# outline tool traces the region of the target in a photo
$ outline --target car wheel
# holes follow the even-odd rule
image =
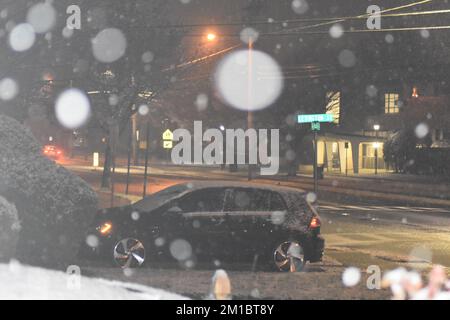
[[[274,252],[274,261],[275,265],[280,271],[291,272],[297,272],[302,270],[305,264],[304,252],[302,246],[298,242],[292,241],[286,241],[279,245]]]
[[[126,238],[117,242],[114,248],[114,259],[118,266],[122,268],[129,268],[140,267],[144,263],[145,259],[145,250],[144,246],[141,241],[133,238]]]

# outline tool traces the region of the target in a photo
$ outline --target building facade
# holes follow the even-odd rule
[[[389,165],[385,163],[383,151],[386,139],[393,134],[402,130],[413,130],[420,139],[427,140],[427,147],[450,150],[450,96],[430,85],[418,85],[412,84],[387,87],[368,85],[365,93],[349,91],[346,99],[345,94],[339,93],[339,101],[329,101],[323,112],[333,113],[337,119],[334,124],[325,126],[323,130],[317,135],[317,147],[318,165],[323,166],[325,173],[348,174],[375,174],[390,171]],[[370,111],[356,116],[349,114],[350,106],[346,104],[350,97],[354,97],[365,94]],[[302,170],[312,170],[312,165],[305,162],[300,165]],[[312,134],[305,139],[305,143],[312,149]],[[422,146],[418,143],[417,148]],[[346,115],[350,119],[345,119]]]

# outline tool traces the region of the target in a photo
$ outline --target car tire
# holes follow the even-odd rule
[[[303,248],[299,242],[295,241],[285,241],[276,247],[273,254],[273,258],[274,264],[278,271],[289,272],[298,272],[302,271],[305,266],[306,262]]]
[[[143,244],[140,240],[133,238],[124,238],[116,243],[113,250],[113,256],[114,260],[118,266],[124,269],[129,268],[136,268],[142,266],[145,260],[145,248]]]

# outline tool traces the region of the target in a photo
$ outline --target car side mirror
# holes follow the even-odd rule
[[[181,213],[182,211],[182,209],[177,206],[172,206],[174,207],[169,208],[167,212],[172,213]]]

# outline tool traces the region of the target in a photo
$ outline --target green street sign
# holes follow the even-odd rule
[[[311,126],[312,131],[320,131],[320,122],[313,122],[312,121]]]
[[[301,114],[303,115],[298,115],[297,123],[304,123],[323,122],[329,122],[329,123],[333,122],[334,118],[335,117],[331,114]]]

